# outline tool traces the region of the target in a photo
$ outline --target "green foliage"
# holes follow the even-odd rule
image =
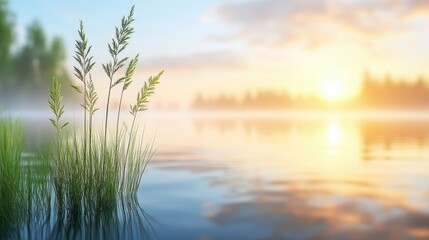
[[[10,120],[0,120],[0,198],[0,230],[5,230],[6,228],[10,228],[16,225],[23,217],[22,207],[25,207],[24,201],[25,197],[25,184],[23,183],[24,173],[20,166],[21,162],[22,144],[22,128]]]
[[[131,36],[135,29],[130,25],[134,22],[134,5],[130,11],[129,15],[126,17],[124,16],[121,21],[121,28],[115,27],[115,37],[109,45],[108,43],[108,50],[112,58],[110,62],[102,65],[104,70],[108,77],[109,81],[109,86],[106,107],[105,121],[104,136],[105,136],[104,143],[106,144],[108,122],[109,112],[111,93],[112,88],[120,83],[126,81],[128,73],[128,82],[127,87],[131,84],[131,80],[137,60],[133,64],[134,58],[130,63],[126,73],[126,77],[121,77],[114,82],[114,76],[125,64],[129,57],[119,58],[121,52],[128,46],[128,42]],[[119,108],[117,117],[116,134],[116,138],[118,138],[118,128],[121,106]],[[121,93],[120,102],[120,106],[122,105],[122,99],[125,88],[125,83]]]
[[[128,57],[123,58],[118,60],[119,54],[128,46],[128,42],[131,37],[131,35],[134,31],[134,28],[131,27],[131,25],[134,21],[134,6],[133,6],[128,16],[122,18],[121,23],[121,28],[115,27],[115,37],[109,45],[108,43],[108,50],[112,58],[112,61],[106,64],[103,64],[103,68],[108,76],[110,81],[112,81],[115,73],[125,65],[125,63],[128,59]],[[111,88],[113,87],[112,82],[109,83]]]
[[[124,77],[123,91],[127,90],[130,85],[131,85],[132,81],[132,77],[133,75],[138,61],[139,55],[135,55],[137,56],[131,60],[128,67],[126,71],[125,77]],[[122,82],[118,82],[116,83],[120,83]]]
[[[53,181],[57,206],[60,212],[73,215],[87,213],[91,214],[110,209],[117,205],[116,201],[119,196],[135,195],[146,167],[153,154],[153,142],[143,145],[143,136],[138,136],[135,130],[137,113],[146,110],[149,97],[153,94],[163,72],[145,82],[132,111],[133,119],[130,131],[125,127],[119,129],[120,113],[120,107],[117,113],[117,119],[114,138],[108,137],[108,127],[109,105],[111,90],[115,85],[123,84],[120,99],[121,106],[124,93],[132,83],[132,78],[138,62],[138,55],[129,61],[128,66],[123,77],[115,78],[116,73],[127,64],[128,57],[119,58],[119,54],[125,49],[134,30],[131,26],[133,20],[134,8],[133,6],[128,16],[121,19],[121,28],[115,28],[115,37],[107,47],[113,61],[103,65],[109,81],[104,132],[94,133],[93,124],[93,117],[98,108],[96,107],[98,96],[90,73],[94,65],[90,53],[91,47],[88,43],[82,21],[78,31],[79,39],[76,43],[75,59],[78,65],[74,69],[74,75],[81,81],[81,85],[71,86],[83,97],[84,125],[83,135],[79,137],[67,130],[63,132],[64,124],[60,123],[64,110],[62,103],[61,86],[55,77],[50,92],[50,106],[55,118],[50,120],[58,132],[55,144],[51,144],[50,158],[54,159],[50,170]]]
[[[89,80],[87,83],[87,91],[85,103],[87,104],[83,106],[84,110],[86,110],[92,117],[95,113],[95,112],[99,110],[99,108],[96,108],[96,104],[98,100],[98,96],[95,90],[95,88],[91,75],[90,76]]]
[[[103,145],[103,141],[104,137],[102,133],[96,134],[92,137],[92,149],[85,154],[84,138],[76,136],[74,133],[65,132],[58,145],[52,151],[51,156],[54,160],[52,165],[51,172],[59,212],[71,215],[94,214],[107,210],[116,205],[117,196],[134,196],[138,188],[143,173],[148,163],[153,155],[153,146],[152,142],[147,144],[137,143],[136,133],[132,133],[130,155],[126,160],[124,157],[126,153],[125,143],[121,142],[117,152],[114,141],[109,141],[106,149]],[[122,174],[122,169],[125,169],[124,176]],[[125,163],[130,167],[126,168]],[[115,157],[119,155],[119,159]]]
[[[52,87],[50,90],[49,97],[50,95],[49,105],[51,109],[55,116],[55,119],[50,119],[51,122],[57,130],[57,132],[59,132],[69,123],[66,123],[62,125],[60,125],[59,121],[61,117],[64,113],[64,107],[62,103],[61,88],[57,78],[54,77],[52,83]]]
[[[74,71],[75,71],[74,75],[82,82],[84,83],[86,78],[88,74],[91,70],[95,63],[93,63],[93,57],[89,56],[92,46],[88,46],[88,40],[84,31],[84,28],[83,23],[81,20],[79,31],[78,29],[79,40],[76,41],[75,45],[76,49],[74,58],[79,65],[78,67],[74,67]]]
[[[137,112],[146,110],[149,96],[154,93],[155,85],[159,83],[160,74],[145,82],[136,104],[138,110],[134,115],[131,131],[127,127],[119,128],[117,123],[115,138],[108,138],[106,132],[93,132],[93,116],[99,110],[96,106],[98,98],[90,72],[94,64],[90,55],[91,46],[88,45],[82,22],[78,31],[79,39],[76,43],[76,52],[75,59],[79,65],[75,69],[75,74],[83,86],[76,85],[72,86],[82,96],[85,128],[82,136],[77,136],[76,131],[67,128],[68,122],[63,122],[64,110],[61,82],[54,76],[49,93],[49,105],[54,116],[50,120],[56,131],[56,137],[52,143],[33,159],[23,157],[23,144],[22,125],[13,120],[0,118],[0,238],[10,238],[9,233],[18,231],[25,219],[34,219],[36,213],[43,210],[49,217],[52,188],[54,193],[56,207],[61,216],[71,217],[83,214],[94,216],[101,211],[116,209],[118,196],[129,196],[134,199],[143,174],[148,163],[154,154],[152,141],[146,144],[143,143],[144,136],[137,135],[135,124]],[[127,63],[128,57],[118,60],[118,56],[126,47],[133,31],[130,25],[133,21],[134,6],[127,17],[122,18],[121,28],[116,28],[116,35],[109,47],[113,60],[111,64],[106,65],[110,82],[109,90],[116,85],[122,84],[121,101],[124,93],[130,86],[138,60],[138,55],[129,61],[128,66],[123,76],[114,81],[114,74]],[[47,61],[55,62],[64,57],[60,41],[55,41],[49,45],[40,26],[34,25],[29,30],[30,34],[26,47],[20,52],[23,62],[29,61],[36,62],[37,69],[32,65],[28,67],[44,77],[45,72],[43,70]],[[0,0],[0,14],[3,8],[4,1]],[[46,54],[49,49],[53,51],[53,55]],[[120,121],[120,110],[116,120]]]
[[[10,53],[11,47],[13,40],[13,25],[11,21],[9,12],[7,10],[7,1],[3,0],[0,0],[0,64],[0,79],[8,75],[7,71],[10,64]],[[1,80],[0,85],[1,87]]]
[[[2,118],[0,117],[0,211],[0,239],[7,238],[8,233],[15,231],[23,221],[30,216],[35,217],[40,210],[46,210],[50,202],[50,189],[48,183],[47,166],[45,162],[39,160],[29,159],[24,159],[22,155],[24,146],[23,143],[22,124],[9,118]]]
[[[50,78],[55,75],[64,82],[69,80],[64,68],[62,67],[62,63],[65,59],[65,54],[64,45],[61,39],[55,38],[52,42],[48,42],[43,29],[39,23],[35,22],[27,28],[27,38],[23,47],[19,49],[13,60],[15,68],[13,76],[10,78],[13,80],[10,87],[19,86],[20,89],[31,89],[31,91],[41,92],[48,88],[49,81],[45,80]]]
[[[63,83],[69,83],[70,79],[63,65],[66,56],[64,44],[60,38],[56,37],[50,41],[47,37],[41,25],[36,21],[28,26],[26,32],[27,37],[23,46],[17,46],[16,51],[12,52],[11,48],[14,43],[14,27],[11,18],[11,14],[8,9],[8,5],[6,0],[0,0],[0,94],[3,100],[7,99],[11,103],[17,104],[22,103],[26,100],[31,100],[35,104],[35,97],[40,94],[44,95],[50,84],[50,80],[54,74]],[[5,101],[1,102],[9,104]]]
[[[139,112],[147,110],[147,105],[149,102],[149,97],[154,93],[155,87],[158,83],[159,85],[159,80],[163,73],[163,71],[161,71],[158,75],[149,78],[147,82],[145,82],[143,87],[141,89],[137,96],[137,100],[135,105],[130,106],[130,112],[134,117]]]

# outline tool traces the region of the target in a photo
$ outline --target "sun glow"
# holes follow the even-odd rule
[[[338,146],[341,140],[341,132],[337,122],[335,121],[330,121],[327,127],[326,133],[327,141],[330,147],[331,146]]]
[[[326,100],[331,101],[338,101],[342,99],[344,95],[344,90],[341,81],[337,80],[328,80],[330,81],[326,81],[323,87],[323,95]]]

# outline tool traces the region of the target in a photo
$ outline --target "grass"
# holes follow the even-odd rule
[[[95,89],[91,74],[94,64],[87,38],[82,21],[78,33],[79,39],[75,43],[76,49],[74,58],[77,63],[74,74],[81,81],[80,85],[71,86],[82,96],[83,120],[83,132],[81,136],[77,136],[75,127],[70,128],[68,122],[63,122],[64,107],[62,101],[61,86],[56,78],[53,79],[49,104],[54,116],[51,121],[56,131],[56,137],[52,142],[48,157],[52,162],[49,169],[55,195],[57,209],[62,214],[73,215],[91,214],[110,209],[116,205],[118,197],[135,196],[143,174],[149,161],[153,155],[153,141],[145,144],[143,142],[143,136],[137,135],[138,129],[138,123],[137,118],[139,113],[147,110],[147,105],[163,72],[148,79],[143,85],[137,96],[135,104],[130,106],[130,113],[132,117],[131,126],[118,127],[121,120],[121,107],[123,98],[133,81],[133,76],[138,60],[138,55],[131,59],[121,56],[122,52],[128,46],[128,42],[134,30],[131,25],[134,20],[134,6],[128,15],[122,18],[120,27],[115,27],[115,36],[107,47],[111,57],[111,61],[102,65],[109,82],[103,130],[94,129],[93,118],[97,111],[98,95]],[[115,87],[121,87],[121,94],[119,98],[120,106],[116,113],[116,125],[115,129],[109,129],[108,124],[110,110],[111,90]],[[123,75],[119,75],[121,70],[128,64]]]
[[[136,133],[130,133],[131,143],[124,145],[121,140],[118,147],[115,142],[108,142],[106,147],[103,145],[104,137],[101,132],[92,138],[92,147],[90,152],[85,153],[85,148],[83,144],[83,137],[78,137],[75,133],[63,132],[55,146],[51,151],[51,156],[54,160],[50,170],[58,209],[62,212],[66,212],[73,216],[79,216],[83,213],[96,213],[101,211],[110,210],[116,203],[117,197],[122,197],[135,196],[143,173],[149,161],[153,155],[153,141],[146,144],[142,144],[142,139],[138,144]]]
[[[25,198],[25,191],[24,172],[21,166],[21,157],[23,140],[22,135],[22,127],[9,119],[2,119],[0,122],[0,203],[0,232],[7,232],[7,230],[16,225],[21,220],[25,212],[22,208],[27,206],[24,202]]]
[[[22,131],[22,123],[9,118],[0,118],[0,237],[5,237],[16,231],[20,224],[27,219],[36,218],[38,213],[42,210],[47,208],[50,203],[50,192],[46,164],[40,161],[36,162],[31,159],[26,159],[23,157],[24,143],[24,139]]]
[[[153,140],[145,143],[143,130],[140,135],[138,120],[139,113],[147,110],[150,97],[154,92],[163,72],[149,78],[138,93],[134,104],[130,106],[129,111],[132,120],[130,125],[120,125],[122,103],[129,87],[133,82],[133,75],[136,68],[139,56],[130,59],[121,55],[134,31],[131,25],[134,20],[134,6],[128,15],[122,19],[120,27],[115,28],[115,36],[107,47],[112,58],[110,62],[103,65],[109,84],[106,106],[104,129],[95,129],[93,122],[94,116],[98,110],[98,97],[91,74],[94,63],[82,21],[78,33],[79,37],[76,43],[76,53],[74,57],[78,64],[75,68],[75,75],[82,83],[72,86],[82,97],[83,118],[84,128],[82,134],[78,134],[77,128],[63,121],[64,109],[61,87],[57,79],[53,78],[49,96],[49,105],[54,116],[50,121],[55,129],[56,135],[47,147],[41,150],[39,155],[34,156],[26,152],[22,123],[13,119],[0,116],[0,238],[21,238],[12,234],[19,232],[24,222],[35,222],[44,226],[49,222],[51,211],[51,200],[53,196],[59,219],[79,219],[82,215],[89,220],[102,213],[115,211],[120,203],[124,204],[123,199],[134,199],[143,174],[154,153]],[[119,107],[115,113],[110,109],[111,91],[115,87],[120,88]],[[108,129],[109,114],[115,117],[115,128]],[[49,220],[37,221],[39,216]],[[29,237],[32,231],[28,230]]]

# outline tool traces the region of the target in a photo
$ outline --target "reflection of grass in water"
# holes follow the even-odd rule
[[[137,97],[136,103],[130,107],[130,112],[133,118],[131,128],[119,127],[121,108],[118,109],[114,134],[109,135],[108,128],[109,105],[111,97],[111,90],[116,86],[123,86],[119,102],[121,106],[124,93],[132,82],[132,77],[137,64],[138,56],[130,60],[124,76],[118,78],[116,73],[124,66],[128,58],[123,58],[119,55],[126,47],[134,29],[130,26],[133,21],[134,6],[127,17],[122,18],[121,25],[116,31],[115,37],[108,46],[112,61],[102,66],[109,80],[104,131],[99,134],[94,133],[93,117],[98,109],[96,106],[98,98],[90,72],[94,64],[90,55],[91,46],[89,46],[82,22],[78,31],[80,39],[76,41],[75,59],[79,65],[75,68],[75,76],[82,82],[81,86],[72,86],[82,96],[84,116],[83,136],[79,137],[74,133],[70,133],[66,127],[69,123],[62,123],[61,118],[64,112],[64,108],[62,104],[61,87],[58,80],[54,78],[49,101],[51,109],[55,116],[51,121],[56,129],[57,136],[51,147],[48,159],[52,159],[51,174],[58,212],[73,216],[84,214],[95,214],[101,211],[109,210],[114,207],[119,196],[135,195],[145,168],[153,153],[151,143],[145,145],[136,134],[137,130],[136,118],[139,112],[147,110],[148,99],[154,92],[155,87],[159,82],[162,72],[146,81]]]
[[[104,211],[99,213],[81,218],[69,218],[61,217],[57,219],[49,234],[56,239],[141,239],[148,239],[156,235],[152,224],[155,220],[142,209],[135,198],[122,198],[113,208],[108,211]]]
[[[29,227],[23,226],[17,237],[18,238],[26,237],[29,239],[147,239],[156,238],[156,233],[152,223],[157,223],[155,219],[144,211],[140,206],[136,198],[121,198],[110,210],[96,213],[92,215],[80,216],[48,215],[41,221],[30,221],[27,223]]]
[[[11,119],[4,119],[0,118],[0,236],[9,235],[13,233],[26,218],[37,218],[40,211],[48,206],[50,201],[50,189],[48,185],[47,169],[44,162],[36,162],[29,158],[24,160],[23,153],[23,143],[22,124]]]

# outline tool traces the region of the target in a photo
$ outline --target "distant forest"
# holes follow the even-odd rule
[[[22,46],[18,46],[13,14],[8,9],[8,2],[5,0],[0,0],[0,101],[0,107],[23,104],[31,101],[32,105],[36,103],[39,96],[47,96],[48,90],[54,75],[59,78],[62,83],[70,83],[70,79],[63,65],[65,58],[65,49],[62,40],[56,37],[51,40],[48,39],[41,25],[36,21],[28,26],[25,34],[26,38]],[[47,101],[39,101],[44,103]]]
[[[200,94],[197,95],[192,104],[192,108],[196,109],[213,110],[233,110],[237,109],[242,110],[272,110],[295,109],[394,109],[429,109],[429,88],[426,81],[421,76],[413,81],[407,81],[399,79],[393,79],[388,75],[382,79],[372,78],[370,74],[365,74],[360,92],[356,97],[337,102],[328,102],[322,98],[317,96],[308,96],[294,97],[285,91],[265,90],[259,90],[254,93],[249,91],[244,94],[244,97],[238,99],[236,96],[223,94],[213,97],[204,97]]]

